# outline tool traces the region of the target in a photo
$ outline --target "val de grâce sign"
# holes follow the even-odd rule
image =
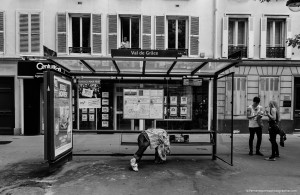
[[[43,75],[43,71],[48,70],[54,70],[58,72],[65,73],[66,73],[66,71],[60,67],[56,65],[47,63],[47,62],[28,61],[27,61],[19,61],[18,64],[18,76],[34,76]]]
[[[149,50],[131,49],[112,49],[111,52],[112,57],[151,57],[181,57],[184,53],[184,51],[182,50]]]

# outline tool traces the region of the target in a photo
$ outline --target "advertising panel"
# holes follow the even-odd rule
[[[55,157],[72,148],[72,113],[71,90],[71,82],[60,77],[56,76],[54,76],[54,133],[55,131],[54,138]]]
[[[64,157],[69,156],[71,153],[73,146],[73,137],[72,133],[73,125],[73,115],[72,111],[73,107],[72,102],[72,85],[71,78],[65,75],[52,71],[46,71],[44,74],[44,94],[45,102],[44,106],[45,126],[44,146],[45,152],[45,159],[52,163],[58,161]]]

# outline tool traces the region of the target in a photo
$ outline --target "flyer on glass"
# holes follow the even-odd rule
[[[186,105],[187,103],[187,96],[182,96],[181,99],[181,104],[182,104]]]
[[[102,120],[108,120],[109,119],[109,115],[107,114],[102,114]]]
[[[170,104],[173,105],[177,105],[177,96],[170,96]]]
[[[177,116],[177,107],[170,107],[170,115],[173,116]]]

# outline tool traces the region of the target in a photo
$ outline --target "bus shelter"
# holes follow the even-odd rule
[[[162,83],[175,82],[183,86],[195,86],[200,85],[204,82],[208,83],[208,117],[206,128],[187,128],[175,129],[169,125],[167,131],[172,139],[171,135],[176,134],[186,135],[199,134],[208,134],[211,138],[206,142],[188,142],[185,137],[176,141],[177,136],[170,145],[187,146],[210,145],[212,149],[210,154],[213,160],[219,159],[233,166],[232,154],[233,138],[233,99],[234,73],[231,68],[239,65],[241,59],[214,59],[192,58],[180,58],[180,56],[162,57],[155,51],[147,51],[156,56],[146,56],[145,52],[137,56],[125,56],[112,55],[112,57],[58,57],[50,56],[29,58],[41,63],[40,68],[44,69],[44,97],[47,98],[45,106],[45,138],[47,158],[54,162],[72,152],[73,142],[73,133],[90,133],[105,134],[109,133],[130,134],[136,134],[147,128],[147,120],[152,120],[150,126],[159,128],[165,124],[188,124],[188,110],[189,106],[178,105],[178,109],[171,103],[188,104],[189,95],[176,98],[172,96],[165,98],[166,91]],[[123,91],[113,91],[123,93],[121,102],[124,109],[120,119],[117,109],[112,109],[112,115],[106,115],[106,105],[111,95],[105,91],[100,92],[102,100],[93,99],[94,92],[83,87],[80,92],[85,94],[85,98],[80,99],[76,97],[75,101],[78,106],[74,112],[74,96],[72,101],[73,85],[81,85],[83,79],[88,82],[107,81],[106,89],[110,88],[109,83],[117,80],[119,85],[124,84]],[[80,118],[84,122],[88,120],[95,121],[93,114],[98,110],[88,110],[92,104],[102,111],[97,114],[101,116],[94,129],[80,129],[79,125],[73,122]],[[224,138],[218,139],[218,135],[226,131],[229,145],[225,153],[218,152],[217,148],[220,141],[224,142]],[[119,129],[115,121],[130,119],[132,128],[136,122],[140,128]],[[220,104],[224,104],[224,98],[219,95],[230,89],[231,96],[226,99],[226,112],[219,109]],[[135,100],[133,96],[143,96],[143,99],[139,99],[137,105],[129,105]],[[58,130],[65,131],[64,139],[57,138],[60,134]],[[147,106],[145,102],[151,103],[150,107],[144,112],[140,110]],[[123,145],[137,144],[120,140]],[[135,87],[130,87],[127,81],[135,82]],[[154,83],[156,89],[144,87]],[[62,126],[69,120],[69,127]],[[62,100],[58,98],[68,98],[69,102]],[[195,115],[195,110],[191,108],[191,113]],[[55,139],[59,141],[59,145],[55,145]],[[185,153],[175,155],[194,155]],[[170,105],[166,111],[166,102]],[[84,115],[87,109],[90,115]],[[172,116],[172,112],[180,116]],[[60,148],[59,152],[55,152],[56,148]],[[68,118],[63,116],[67,112]],[[69,147],[65,147],[68,140]],[[108,120],[112,117],[117,119]],[[61,104],[63,108],[58,108]],[[148,96],[152,98],[147,100]]]

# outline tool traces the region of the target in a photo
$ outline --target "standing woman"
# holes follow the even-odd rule
[[[268,128],[270,139],[269,139],[271,143],[272,149],[272,153],[270,157],[269,158],[265,158],[265,160],[271,161],[275,161],[277,156],[278,158],[279,156],[279,154],[278,145],[276,141],[276,137],[278,133],[278,123],[280,118],[279,114],[279,110],[277,102],[272,100],[269,104],[269,108],[266,108],[266,116],[268,116],[269,120],[269,128]]]

